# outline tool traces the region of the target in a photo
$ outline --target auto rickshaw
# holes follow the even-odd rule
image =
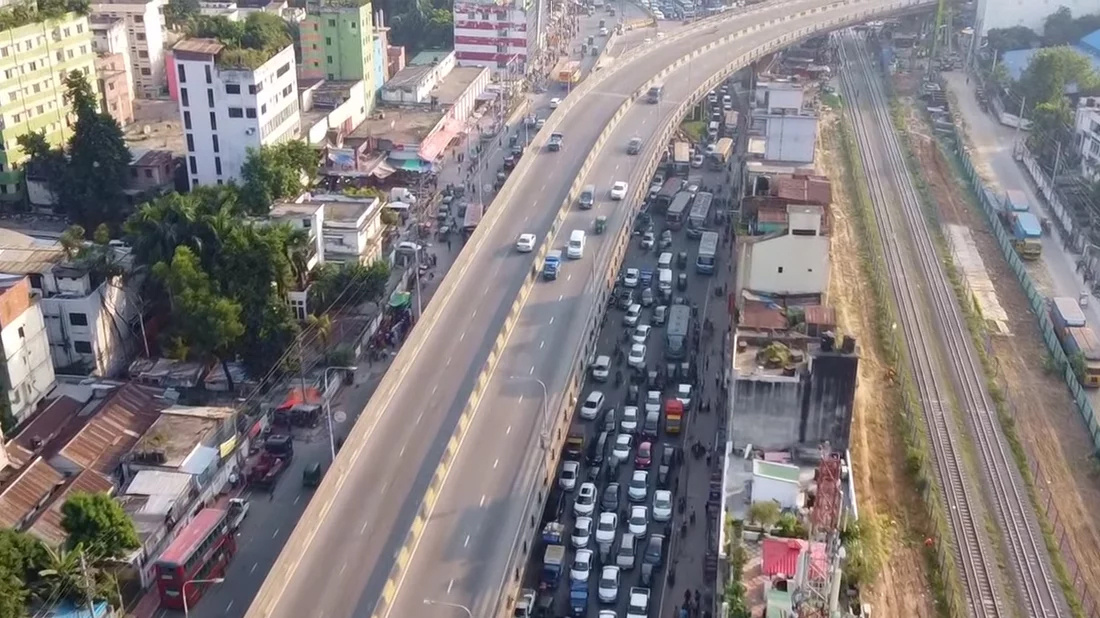
[[[597,216],[595,223],[595,234],[602,234],[606,231],[607,218],[606,216]]]
[[[308,464],[303,471],[303,487],[311,488],[315,488],[319,486],[322,478],[322,468],[321,463],[313,462]]]

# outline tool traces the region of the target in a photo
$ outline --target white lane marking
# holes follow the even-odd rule
[[[549,321],[549,323],[551,326],[554,322],[555,317],[551,317]]]
[[[498,466],[499,462],[499,458],[495,460],[493,465],[493,469],[496,469]]]
[[[506,435],[510,434],[511,428],[510,424],[506,429]]]
[[[449,357],[446,362],[446,366],[449,366],[451,364],[451,360],[453,360]]]
[[[545,345],[545,341],[544,340],[540,342],[539,349],[543,349],[544,345]]]
[[[347,561],[345,561],[341,567],[340,572],[341,576],[344,573],[347,567]]]
[[[297,494],[293,502],[295,505],[298,503],[301,497],[301,494]]]
[[[466,333],[467,332],[463,331],[460,336],[460,341],[464,340],[464,338]]]
[[[234,602],[232,599],[227,605],[225,611],[227,613],[230,611],[234,603]]]
[[[360,535],[364,534],[369,524],[369,522],[364,522],[362,526],[360,531]]]
[[[464,548],[467,547],[470,541],[471,537],[472,536],[468,535],[465,537],[464,546],[463,544]]]
[[[254,573],[258,566],[258,562],[256,563],[254,563],[250,569],[249,573],[251,574]]]
[[[569,274],[567,274],[566,280],[569,281],[571,279],[571,275]]]
[[[521,394],[517,403],[522,403],[524,397],[525,396]]]
[[[472,313],[471,315],[471,319],[477,315],[477,311],[479,311],[475,308]]]
[[[438,384],[437,384],[433,386],[433,387],[431,395],[433,395],[434,396],[438,389]]]
[[[276,528],[272,535],[272,538],[276,538],[280,530],[279,528]]]
[[[532,366],[529,372],[529,375],[533,375],[534,372],[536,367]]]
[[[404,454],[407,448],[407,443],[406,445],[402,447],[399,453],[399,458],[401,458]]]
[[[450,594],[454,583],[454,582],[453,578],[449,583],[447,589],[447,594]]]
[[[421,421],[424,414],[422,410],[418,415],[415,421],[415,424],[419,424]]]
[[[479,508],[484,506],[484,504],[486,500],[486,496],[484,495],[482,495],[480,500],[479,503]]]

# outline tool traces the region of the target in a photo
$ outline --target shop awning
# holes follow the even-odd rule
[[[399,291],[395,291],[390,297],[389,306],[396,309],[407,307],[411,304],[411,293]]]

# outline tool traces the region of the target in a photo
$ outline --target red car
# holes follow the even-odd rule
[[[639,469],[647,469],[650,467],[652,460],[652,443],[647,441],[641,443],[637,448],[635,460],[635,467]]]

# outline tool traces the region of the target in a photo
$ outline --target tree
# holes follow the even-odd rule
[[[244,333],[244,326],[241,321],[241,308],[240,304],[215,292],[212,287],[209,275],[204,271],[193,251],[185,246],[178,246],[171,262],[160,262],[153,269],[154,275],[163,282],[169,295],[172,309],[172,324],[169,332],[177,358],[223,359]]]
[[[242,189],[242,199],[249,212],[256,214],[266,214],[274,202],[281,199],[296,198],[313,182],[318,170],[318,155],[309,145],[301,141],[296,140],[275,145],[263,146],[258,150],[251,149],[241,171],[241,177],[244,182]]]
[[[787,512],[781,514],[773,530],[773,534],[778,537],[789,538],[802,538],[804,539],[808,537],[808,531],[805,526],[794,513]]]
[[[336,303],[348,306],[354,306],[366,302],[379,302],[386,291],[390,273],[388,265],[382,261],[377,261],[367,266],[357,264],[345,265],[327,264],[316,273],[310,291],[309,305],[318,311],[326,311]]]
[[[989,46],[999,54],[1009,51],[1031,48],[1038,38],[1036,34],[1029,28],[1021,26],[1014,26],[1014,27],[999,29],[992,29],[987,32],[987,39]]]
[[[1078,43],[1081,38],[1090,33],[1100,29],[1100,14],[1089,14],[1078,18],[1074,18],[1070,9],[1063,6],[1047,17],[1044,22],[1043,37],[1043,45],[1048,46],[1070,45]]]
[[[1063,99],[1068,86],[1076,85],[1079,91],[1089,90],[1096,87],[1099,81],[1093,69],[1091,62],[1078,51],[1070,47],[1064,46],[1042,49],[1034,56],[1022,75],[1017,85],[1017,92],[1025,98],[1027,106],[1032,107],[1045,103],[1055,103]]]
[[[61,507],[62,518],[61,525],[67,534],[66,546],[72,549],[85,548],[97,559],[118,559],[141,546],[133,522],[126,514],[119,503],[106,493],[98,493],[74,492]]]
[[[30,595],[30,587],[36,584],[40,576],[38,574],[46,559],[46,548],[36,539],[25,533],[9,529],[1,529],[0,534],[0,618],[23,618],[27,616],[26,605]]]
[[[775,525],[781,515],[781,509],[778,503],[769,500],[754,503],[750,506],[749,513],[749,521],[759,523],[763,528],[768,529]]]
[[[178,30],[190,24],[191,21],[200,15],[200,4],[198,0],[169,0],[163,10],[166,25],[172,29]]]

